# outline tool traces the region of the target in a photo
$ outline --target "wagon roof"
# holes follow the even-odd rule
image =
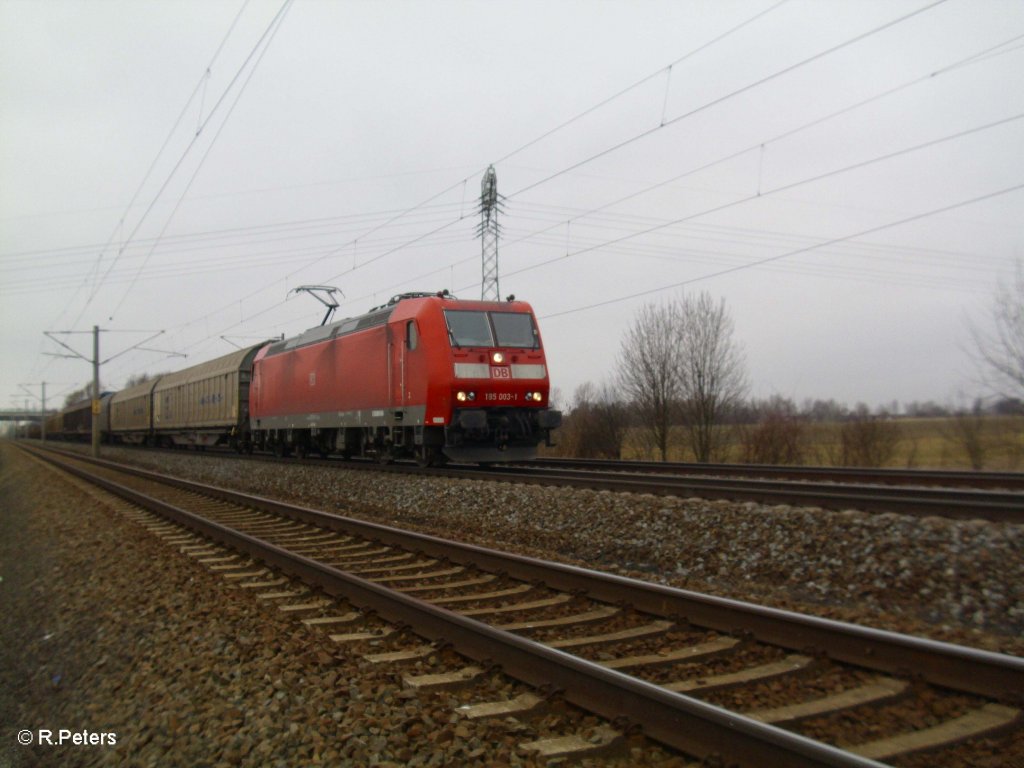
[[[254,351],[263,346],[263,343],[251,347],[245,348],[213,360],[202,363],[162,377],[154,390],[155,393],[183,384],[206,379],[211,377],[233,373],[249,366],[245,363]]]
[[[114,393],[111,399],[111,404],[122,402],[143,395],[149,395],[161,377],[150,379]]]

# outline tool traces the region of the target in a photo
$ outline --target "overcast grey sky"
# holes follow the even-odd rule
[[[401,291],[450,289],[463,299],[480,296],[480,251],[474,211],[481,175],[494,162],[505,204],[500,252],[501,291],[532,303],[541,321],[553,383],[568,399],[579,384],[612,375],[622,332],[642,304],[701,289],[726,300],[747,358],[752,394],[884,403],[980,394],[969,349],[968,317],[983,324],[994,288],[1024,255],[1024,14],[1019,0],[799,0],[434,2],[283,0],[0,0],[0,408],[20,403],[45,380],[53,400],[90,379],[88,365],[43,354],[61,351],[42,332],[103,328],[103,359],[165,330],[145,347],[188,354],[186,359],[135,349],[104,366],[103,388],[118,389],[131,374],[172,370],[228,353],[238,344],[318,325],[323,308],[290,289],[308,283],[337,285],[346,295],[338,316],[357,314]],[[88,355],[88,335],[60,337]]]

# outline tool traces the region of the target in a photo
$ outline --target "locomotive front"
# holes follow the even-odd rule
[[[451,378],[446,392],[438,392],[447,402],[444,454],[453,460],[484,462],[515,461],[533,458],[541,440],[550,445],[550,431],[561,424],[561,413],[549,408],[549,380],[541,338],[532,309],[524,302],[472,302],[445,300],[440,304],[450,353]]]

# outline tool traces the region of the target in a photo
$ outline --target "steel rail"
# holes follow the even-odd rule
[[[560,486],[667,496],[686,496],[747,502],[819,507],[839,511],[853,509],[876,513],[890,512],[922,517],[933,516],[967,520],[980,519],[996,522],[1024,523],[1024,493],[1018,492],[925,487],[909,488],[898,486],[850,484],[846,482],[821,482],[724,477],[673,476],[649,472],[631,473],[616,471],[559,470],[535,466],[476,467],[457,465],[435,468],[424,468],[403,464],[382,465],[369,461],[352,461],[341,465],[347,468],[370,471],[521,483],[548,486]],[[215,454],[222,458],[290,463],[296,461],[309,466],[339,466],[337,459],[283,459],[266,456],[251,457],[226,452]]]
[[[435,641],[449,643],[460,653],[484,664],[498,662],[503,672],[532,686],[554,686],[567,701],[615,722],[635,723],[652,739],[700,758],[716,755],[738,765],[765,768],[885,768],[883,764],[673,692],[403,594],[261,540],[45,455],[47,461],[128,501],[158,513],[194,531],[292,575],[392,622],[408,625],[415,633]]]
[[[800,480],[816,480],[845,483],[994,488],[1024,490],[1024,472],[876,468],[717,463],[671,462],[620,460],[549,458],[541,457],[528,462],[521,462],[518,466],[560,469],[578,469],[611,472],[649,473],[755,477]]]
[[[978,490],[891,487],[773,480],[635,475],[611,472],[568,471],[507,468],[482,470],[447,468],[427,470],[428,474],[459,478],[505,481],[662,495],[693,496],[796,506],[815,506],[836,510],[857,509],[869,512],[892,512],[917,516],[940,516],[958,519],[983,519],[995,522],[1024,522],[1024,493],[1008,493]],[[382,470],[401,471],[393,467],[377,467]]]
[[[600,601],[629,604],[647,613],[729,633],[746,633],[759,640],[793,650],[821,654],[831,659],[891,673],[917,676],[933,684],[1018,704],[1024,703],[1024,659],[1017,657],[782,610],[541,560],[346,517],[91,458],[75,454],[74,458],[236,504],[241,504],[339,532],[352,534],[493,572],[502,572],[523,581],[542,582],[554,589],[580,593]]]

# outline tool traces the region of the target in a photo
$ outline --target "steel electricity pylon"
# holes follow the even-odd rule
[[[502,197],[498,194],[496,173],[493,165],[488,167],[481,181],[481,194],[479,208],[482,220],[477,231],[482,243],[482,273],[481,300],[500,301],[498,247],[500,227],[497,217],[503,206]]]

